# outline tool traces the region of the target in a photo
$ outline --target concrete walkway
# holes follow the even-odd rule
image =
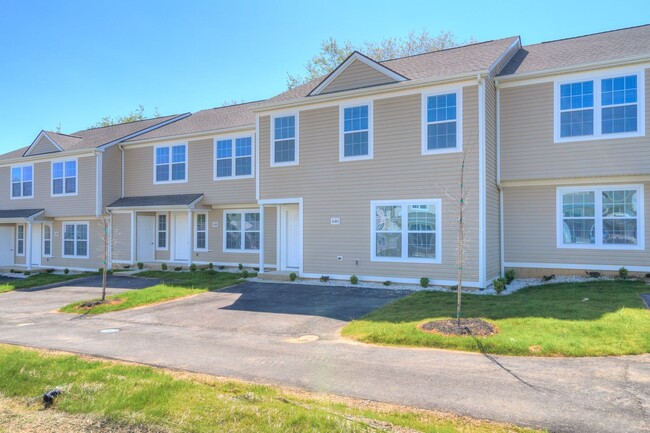
[[[525,358],[481,355],[438,350],[379,347],[349,342],[338,337],[338,329],[350,319],[366,311],[366,303],[375,307],[405,294],[391,292],[333,288],[324,294],[317,287],[275,284],[247,283],[227,289],[153,307],[89,317],[69,316],[50,312],[66,303],[87,298],[97,288],[65,287],[36,292],[12,292],[0,295],[0,341],[9,343],[83,353],[266,383],[289,385],[354,397],[389,402],[548,429],[553,432],[649,432],[650,428],[650,356],[566,359],[562,358]],[[300,343],[302,335],[318,335],[319,340]],[[104,328],[119,328],[121,332],[110,334],[99,333]]]

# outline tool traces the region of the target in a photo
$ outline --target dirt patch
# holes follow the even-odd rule
[[[108,299],[104,300],[96,300],[83,303],[76,307],[78,309],[90,309],[97,306],[104,305],[116,305],[120,304],[124,302],[124,299]]]
[[[451,336],[488,336],[498,334],[498,328],[494,325],[487,322],[481,319],[461,319],[460,328],[456,319],[447,319],[443,320],[438,320],[424,323],[419,327],[422,331]]]

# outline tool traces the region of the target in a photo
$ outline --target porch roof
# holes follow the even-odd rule
[[[12,209],[8,210],[0,210],[0,223],[12,223],[31,222],[37,217],[44,213],[44,209]]]
[[[106,207],[110,210],[145,209],[192,209],[203,197],[203,193],[197,194],[186,194],[166,195],[144,196],[122,197]]]

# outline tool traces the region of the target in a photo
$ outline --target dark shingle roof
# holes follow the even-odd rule
[[[12,210],[0,210],[0,219],[19,218],[28,218],[44,211],[44,209],[14,209]]]
[[[183,119],[144,134],[127,141],[127,142],[181,135],[198,133],[247,126],[255,127],[255,115],[250,109],[260,104],[260,101],[232,105],[199,111]]]
[[[122,208],[145,207],[179,206],[187,206],[201,198],[202,198],[203,194],[178,194],[176,195],[141,196],[127,197],[121,198],[109,205],[108,208]]]
[[[623,29],[530,45],[522,47],[499,75],[506,75],[519,74],[563,67],[567,67],[645,55],[650,56],[650,25],[641,26]]]

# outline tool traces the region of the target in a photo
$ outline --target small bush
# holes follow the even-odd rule
[[[130,269],[131,267],[131,265],[123,265],[123,269]]]
[[[454,286],[450,286],[449,289],[451,291],[457,291],[458,289],[458,285],[452,285]]]
[[[217,273],[218,272],[212,269],[210,269],[206,271],[206,274],[210,275],[213,276],[211,275],[216,275]]]
[[[217,269],[221,270],[225,269],[225,266],[222,265],[217,267],[219,268]]]
[[[350,278],[350,283],[354,285],[358,284],[359,280],[357,276],[356,275],[352,275]]]
[[[330,277],[326,275],[322,275],[320,278],[320,281],[323,282],[328,282],[330,278]]]
[[[430,281],[430,279],[426,277],[422,277],[420,280],[420,283],[421,287],[425,288],[429,287]]]
[[[182,271],[183,267],[181,266],[177,266],[179,267],[174,267],[174,271],[178,272]]]
[[[113,270],[111,269],[109,269],[106,271],[107,275],[111,275],[113,274]]]
[[[208,269],[211,270],[213,270],[214,266],[212,262],[211,261],[208,265]]]
[[[256,272],[260,271],[259,270],[259,267],[255,267],[252,269]]]
[[[589,277],[594,278],[598,278],[602,275],[601,274],[600,272],[592,271],[586,271],[586,273]]]
[[[31,272],[29,271],[25,271],[22,273],[26,276],[30,276],[31,274]]]
[[[69,270],[68,268],[65,268],[63,271],[65,275],[68,275],[70,271]]]
[[[293,272],[289,274],[289,277],[290,281],[295,281],[297,278],[297,274],[294,272]]]
[[[140,270],[142,270],[144,268],[144,264],[142,262],[138,262],[137,264],[137,268]]]
[[[646,273],[645,276],[646,279],[650,279],[650,273]]]
[[[503,292],[506,288],[506,282],[507,280],[505,278],[501,277],[502,278],[498,278],[493,281],[493,287],[496,293],[499,294]]]
[[[99,267],[98,270],[98,271],[100,274],[103,273],[104,269],[103,267]]]
[[[243,264],[241,263],[238,264],[238,269],[241,270],[243,269]]]
[[[195,272],[197,269],[197,268],[196,264],[192,263],[189,268],[191,272]]]
[[[391,286],[392,284],[393,283],[389,280],[387,280],[382,283],[385,286]]]
[[[553,274],[548,276],[544,275],[543,274],[542,280],[543,282],[547,282],[551,280],[555,279],[555,275]]]
[[[249,276],[249,274],[248,270],[243,270],[242,273],[242,278],[248,278]]]
[[[44,271],[49,274],[50,274],[54,272],[55,270],[53,268],[49,268]]]
[[[516,273],[514,269],[511,269],[507,271],[506,270],[505,275],[506,285],[510,284],[515,279],[516,275]]]
[[[162,263],[161,266],[161,270],[163,271],[167,271],[168,269],[168,265],[166,263]]]
[[[629,275],[628,271],[625,267],[621,267],[618,271],[618,274],[619,278],[624,279],[628,279]]]

